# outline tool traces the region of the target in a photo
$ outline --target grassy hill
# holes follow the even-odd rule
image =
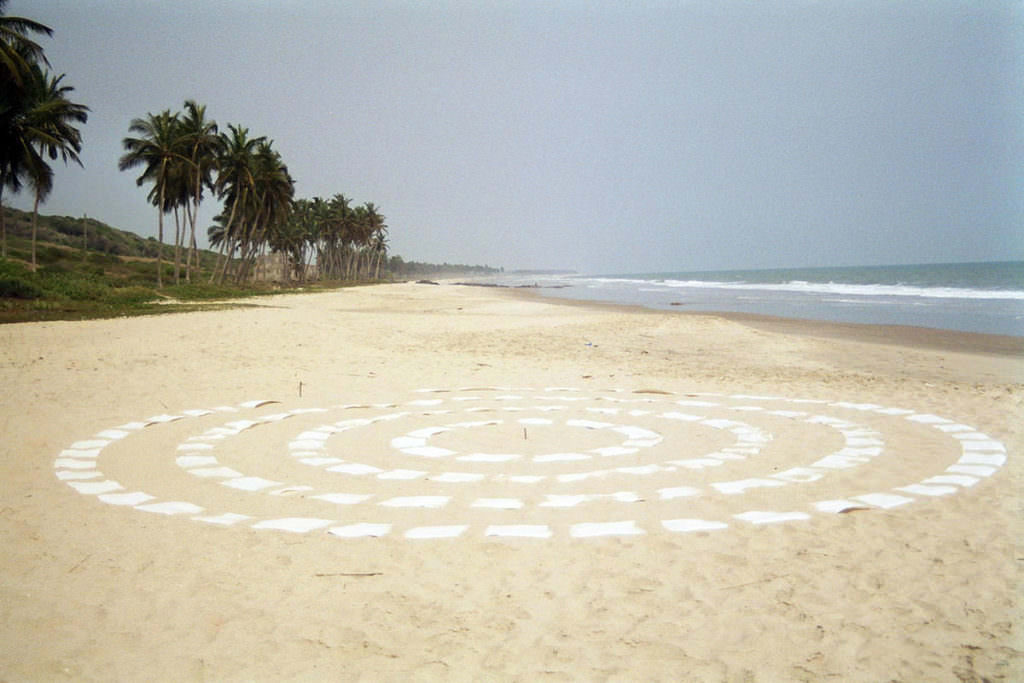
[[[31,213],[4,207],[7,235],[7,259],[0,259],[0,323],[56,319],[75,319],[156,313],[210,307],[213,300],[280,292],[284,287],[277,283],[207,284],[218,258],[215,252],[204,250],[199,251],[199,270],[188,284],[182,269],[179,284],[174,284],[173,246],[164,244],[163,289],[156,288],[158,241],[107,225],[95,219],[42,215],[38,216],[36,271],[31,268]],[[497,269],[487,267],[406,262],[396,255],[388,259],[386,279],[495,273]],[[348,281],[303,283],[304,289],[333,288],[358,284]],[[168,300],[191,302],[172,306],[164,305]]]
[[[4,207],[7,230],[7,260],[0,259],[0,322],[105,317],[181,310],[181,306],[169,307],[161,304],[169,300],[199,301],[281,291],[272,285],[206,285],[217,258],[216,253],[206,250],[200,251],[200,271],[193,274],[192,283],[186,285],[183,271],[180,284],[156,289],[158,241],[115,228],[95,219],[39,215],[36,256],[38,268],[34,273],[31,268],[31,213]],[[164,282],[174,283],[173,252],[174,247],[164,244]]]
[[[109,255],[156,258],[158,245],[154,238],[143,238],[136,234],[115,228],[95,219],[39,215],[37,241],[54,245],[59,245],[81,249],[87,245],[89,250]],[[30,241],[31,235],[31,213],[4,207],[8,238],[20,237]]]

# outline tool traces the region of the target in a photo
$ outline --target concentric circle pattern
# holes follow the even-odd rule
[[[724,530],[737,525],[795,522],[856,509],[898,508],[920,500],[953,495],[996,473],[1007,459],[1005,445],[970,426],[945,417],[898,407],[770,396],[691,394],[540,388],[485,387],[447,390],[423,389],[397,403],[289,408],[275,401],[251,401],[239,405],[186,410],[116,426],[69,445],[54,461],[56,476],[77,491],[108,504],[150,513],[182,516],[202,523],[303,533],[317,531],[343,538],[391,536],[420,539],[480,536],[543,539],[561,535],[577,538]]]

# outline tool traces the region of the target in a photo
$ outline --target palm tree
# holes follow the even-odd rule
[[[190,182],[189,160],[184,156],[183,143],[183,137],[180,133],[180,121],[178,122],[179,131],[176,137],[176,146],[180,155],[169,163],[168,167],[163,199],[164,205],[164,213],[173,213],[175,229],[174,246],[174,276],[175,284],[180,284],[181,255],[184,232],[181,216],[181,208],[185,207],[187,213],[190,202],[191,187]],[[155,205],[160,201],[158,189],[155,185],[149,194],[149,201]]]
[[[38,205],[52,191],[53,171],[46,161],[61,158],[66,164],[69,160],[80,164],[81,136],[76,124],[86,122],[88,107],[71,102],[66,96],[74,88],[61,84],[64,75],[52,77],[37,64],[31,64],[24,76],[22,88],[15,88],[8,82],[0,83],[0,193],[5,187],[15,192],[20,191],[23,180],[28,180],[35,191],[35,204],[33,220],[33,269],[35,265],[35,242]],[[2,237],[2,255],[6,258],[6,224],[0,216],[0,233]]]
[[[186,280],[191,281],[191,263],[195,259],[195,267],[199,267],[195,234],[198,210],[201,202],[203,187],[213,187],[211,175],[216,164],[222,141],[218,134],[217,123],[206,118],[206,105],[199,105],[193,100],[189,100],[184,103],[185,110],[181,125],[181,130],[186,153],[191,163],[189,167],[189,184],[191,192],[191,210],[187,212],[190,223],[190,248],[186,273]]]
[[[371,276],[371,271],[375,271],[374,278],[379,280],[380,260],[387,249],[387,228],[384,217],[372,202],[366,202],[364,206],[365,226],[363,235],[365,249],[367,253],[367,277]],[[374,259],[376,262],[375,267],[371,268],[371,263]]]
[[[266,138],[250,138],[248,129],[239,125],[229,124],[228,131],[220,134],[219,150],[220,154],[217,163],[217,177],[213,187],[219,197],[224,201],[224,209],[228,214],[223,224],[223,238],[220,244],[224,258],[223,265],[215,268],[210,280],[217,278],[219,269],[219,280],[223,281],[235,250],[240,243],[237,225],[245,211],[245,205],[250,201],[254,182],[253,169],[257,147]]]
[[[179,120],[177,115],[166,110],[158,114],[149,113],[145,118],[132,120],[129,131],[138,137],[125,137],[122,143],[126,152],[119,160],[119,170],[126,170],[142,166],[144,170],[136,180],[138,187],[149,181],[155,183],[151,197],[158,209],[158,241],[157,286],[162,288],[163,216],[168,207],[167,194],[170,184],[172,167],[174,163],[186,158],[179,153]]]
[[[36,246],[38,211],[39,203],[44,200],[52,189],[53,171],[41,157],[47,157],[51,160],[62,159],[65,164],[72,160],[82,166],[78,154],[81,150],[81,134],[74,124],[87,122],[89,107],[71,102],[67,97],[74,87],[61,84],[64,74],[55,77],[47,74],[36,63],[30,70],[25,91],[30,104],[26,116],[27,130],[31,132],[31,147],[39,153],[39,159],[33,160],[28,169],[29,179],[35,191],[32,226],[32,269],[36,269]]]
[[[286,258],[281,275],[283,281],[291,281],[293,274],[300,283],[305,281],[308,250],[313,240],[312,233],[314,222],[313,205],[311,201],[306,199],[297,199],[292,202],[292,209],[287,221],[278,226],[268,240],[272,252],[285,254]]]
[[[23,85],[32,65],[40,61],[48,65],[43,49],[40,45],[29,38],[27,34],[38,33],[48,36],[52,35],[52,29],[42,24],[26,18],[6,16],[5,10],[8,0],[0,0],[0,82],[20,89]]]
[[[269,237],[288,220],[294,191],[294,183],[279,153],[271,147],[273,142],[264,138],[258,144],[252,167],[252,201],[249,205],[250,211],[246,216],[247,229],[242,232],[244,242],[240,267],[236,277],[240,281],[246,277],[256,257],[257,252],[265,246]]]
[[[325,201],[318,197],[313,199],[313,209],[319,228],[318,260],[321,276],[327,279],[340,279],[343,274],[343,247],[347,224],[351,219],[350,200],[340,193]]]
[[[373,279],[380,279],[380,272],[382,259],[386,258],[388,248],[387,229],[384,216],[378,212],[377,207],[371,202],[367,202],[365,206],[369,231],[368,248],[375,261]],[[368,262],[368,276],[369,274],[369,260]]]

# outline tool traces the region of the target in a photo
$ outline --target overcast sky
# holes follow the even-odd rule
[[[91,107],[80,167],[61,170],[43,212],[96,218],[143,235],[156,235],[156,214],[132,173],[116,171],[130,120],[196,99],[219,124],[238,123],[272,139],[296,181],[297,197],[344,195],[377,204],[388,219],[392,252],[414,260],[459,262],[516,268],[566,268],[599,273],[1024,259],[1024,12],[1020,2],[923,0],[594,2],[583,0],[443,2],[337,2],[333,0],[11,0],[6,13],[36,19],[54,28],[54,38],[42,40],[52,65],[75,88],[74,99]],[[220,206],[208,198],[200,222],[205,228]],[[10,203],[31,209],[27,194]]]

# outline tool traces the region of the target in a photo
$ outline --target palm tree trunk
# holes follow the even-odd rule
[[[217,281],[219,285],[223,283],[227,277],[231,261],[234,257],[235,250],[238,248],[234,238],[229,238],[225,251],[225,258],[222,264],[220,273]]]
[[[221,267],[221,258],[225,255],[227,244],[227,238],[226,235],[220,244],[219,252],[209,279],[209,283],[212,284],[215,280],[217,273]]]
[[[186,282],[191,282],[191,278],[192,258],[194,254],[194,250],[193,246],[195,241],[195,222],[191,204],[186,201],[184,205],[185,215],[185,219],[189,224],[191,228],[188,246],[186,246],[185,263],[185,276]]]
[[[259,224],[263,210],[262,205],[253,218],[252,227],[249,232],[248,249],[243,251],[243,256],[242,261],[238,275],[237,281],[242,282],[243,278],[248,276],[255,261],[258,252],[262,244],[267,228],[265,220],[257,233],[255,226]]]
[[[0,174],[0,240],[2,240],[2,258],[7,259],[6,221],[6,213],[3,208],[2,199],[2,192],[5,182],[5,178]]]
[[[191,238],[190,255],[190,260],[198,278],[200,267],[198,252],[194,229],[193,227]],[[190,277],[191,271],[187,271],[187,282],[192,282]]]
[[[175,232],[174,272],[175,285],[180,284],[180,268],[181,254],[182,234],[183,232],[180,220],[180,214],[178,206],[174,205]]]
[[[221,266],[220,283],[222,283],[227,271],[227,267],[230,257],[234,250],[230,240],[232,240],[230,232],[233,224],[239,202],[239,197],[237,196],[232,204],[232,208],[227,222],[224,228],[224,239],[222,244],[222,248],[225,253],[225,259],[223,265]],[[209,281],[212,283],[217,275],[217,268],[216,265]]]
[[[220,266],[220,272],[217,278],[217,283],[221,285],[226,277],[230,261],[233,256],[235,248],[234,242],[229,240],[225,242],[224,251],[224,259]]]
[[[38,187],[35,191],[32,225],[32,259],[31,264],[33,273],[37,270],[36,250],[37,232],[38,209],[40,198],[40,193]]]
[[[162,269],[163,235],[163,219],[164,191],[163,184],[161,184],[161,189],[159,194],[158,219],[158,246],[157,269],[157,287],[162,289]]]
[[[194,206],[190,216],[190,223],[191,231],[189,264],[194,260],[197,273],[199,264],[196,240],[196,225],[199,207],[201,200],[201,183],[197,181],[197,186],[194,201]],[[192,271],[186,270],[186,281],[191,281],[190,275]]]

